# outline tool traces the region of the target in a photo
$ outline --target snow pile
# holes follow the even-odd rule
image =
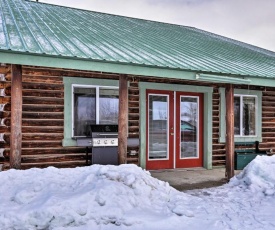
[[[266,195],[274,195],[275,193],[275,155],[271,156],[258,156],[238,175],[232,179],[231,178],[230,185],[233,186],[238,186],[244,189],[244,190],[248,190],[254,193],[258,193],[260,192]]]
[[[161,229],[155,223],[181,216],[192,217],[193,214],[185,204],[191,196],[186,194],[181,193],[170,187],[168,183],[160,181],[151,177],[149,173],[134,165],[109,166],[105,166],[93,165],[95,166],[71,169],[59,169],[52,167],[45,169],[32,169],[23,171],[17,170],[11,170],[0,173],[0,229],[59,229],[59,227],[81,227],[89,226],[90,229],[96,229],[105,226],[105,229],[112,229],[116,227],[125,228],[131,228],[136,227],[140,229],[144,227],[148,229]],[[176,227],[177,221],[171,221]],[[167,229],[167,225],[163,225],[163,229]],[[147,219],[143,219],[146,215]]]
[[[244,230],[257,229],[270,230],[275,228],[274,214],[275,210],[275,157],[261,156],[252,161],[240,174],[231,180],[229,184],[216,188],[190,191],[183,193],[175,190],[166,183],[151,177],[150,173],[134,165],[108,166],[102,166],[96,165],[88,167],[69,169],[58,169],[51,167],[44,169],[32,169],[23,171],[15,170],[0,172],[0,230],[31,230],[35,229],[64,230],[84,230],[88,229],[101,230],[125,229],[130,230],[162,230],[183,229],[201,230],[240,229]]]

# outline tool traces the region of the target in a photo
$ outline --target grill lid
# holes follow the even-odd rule
[[[117,133],[118,131],[118,125],[102,124],[98,125],[90,125],[90,126],[92,133]]]

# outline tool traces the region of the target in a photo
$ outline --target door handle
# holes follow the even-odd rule
[[[174,135],[174,133],[170,133],[170,135]]]

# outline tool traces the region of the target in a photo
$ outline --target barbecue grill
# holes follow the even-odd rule
[[[91,164],[100,164],[105,165],[109,164],[114,165],[118,165],[118,125],[106,125],[100,124],[102,125],[90,125],[91,132],[91,136],[87,137],[77,138],[77,146],[86,146],[86,163],[88,164],[89,153],[91,153]]]

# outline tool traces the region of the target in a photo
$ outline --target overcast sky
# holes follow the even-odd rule
[[[238,40],[270,50],[275,51],[275,0],[77,0],[38,0],[41,2],[51,3],[59,5],[64,5],[73,7],[114,14],[165,22],[195,27],[201,29]]]

